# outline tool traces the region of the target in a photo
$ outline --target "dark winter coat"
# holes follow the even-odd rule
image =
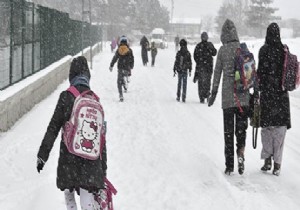
[[[176,56],[173,71],[174,69],[174,73],[184,73],[188,71],[191,72],[192,68],[192,64],[191,55],[186,46],[182,46],[178,52],[177,52]]]
[[[234,65],[235,63],[235,59],[236,51],[240,46],[239,40],[236,28],[234,24],[231,20],[227,19],[223,25],[221,35],[221,41],[223,45],[218,52],[216,64],[214,71],[214,76],[213,80],[212,93],[217,92],[220,82],[223,73],[222,92],[222,108],[225,109],[232,107],[238,107],[237,103],[234,97],[235,69]],[[237,93],[238,98],[242,107],[249,106],[249,100],[250,98],[249,91],[242,93]]]
[[[110,67],[113,67],[116,62],[118,61],[117,68],[118,66],[118,70],[125,70],[130,71],[134,66],[134,57],[131,48],[127,47],[129,46],[125,44],[121,44],[115,54],[110,64]]]
[[[140,41],[141,49],[141,53],[143,64],[149,63],[148,62],[148,50],[150,46],[148,39],[147,39],[144,35]]]
[[[153,46],[152,45],[150,49],[151,53],[151,57],[156,57],[158,50],[157,52],[157,47]]]
[[[287,126],[288,130],[291,126],[289,95],[287,91],[283,91],[281,85],[282,75],[284,60],[284,48],[281,42],[280,37],[280,33],[279,28],[277,24],[273,23],[267,28],[267,32],[265,44],[261,48],[259,52],[259,61],[257,73],[259,80],[260,101],[261,105],[261,127],[278,126]]]
[[[180,45],[179,44],[180,39],[177,35],[174,40],[176,46]]]
[[[201,42],[197,44],[195,49],[194,52],[194,59],[196,63],[196,70],[201,68],[203,70],[209,73],[212,73],[213,69],[213,55],[214,57],[217,53],[217,51],[214,46],[211,42],[203,41],[201,41]]]
[[[105,145],[102,155],[102,159],[92,160],[85,159],[74,155],[68,152],[68,150],[63,141],[63,135],[60,141],[60,151],[57,170],[57,187],[62,190],[67,189],[82,188],[91,191],[95,191],[103,187],[103,179],[106,174],[107,166],[106,164],[107,160],[106,149]],[[38,157],[47,162],[50,152],[57,137],[60,131],[63,127],[66,122],[70,118],[75,98],[71,93],[67,91],[63,91],[60,96],[53,115],[49,124],[38,153]],[[88,87],[81,85],[75,87],[81,92],[89,89]],[[70,72],[70,81],[78,73]]]

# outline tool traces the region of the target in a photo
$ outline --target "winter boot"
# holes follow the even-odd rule
[[[178,96],[176,99],[179,103],[180,99]]]
[[[244,172],[244,162],[245,160],[243,156],[238,156],[238,171],[241,176]]]
[[[271,156],[268,158],[266,158],[263,166],[261,169],[262,171],[266,171],[271,170],[272,164]]]
[[[120,102],[123,102],[124,100],[123,96],[120,95]]]
[[[238,171],[241,176],[244,172],[244,160],[245,162],[244,155],[245,147],[241,147],[239,148],[238,148],[236,152],[237,152],[238,167]]]
[[[233,168],[226,167],[225,172],[223,172],[227,175],[229,175],[233,172]]]
[[[123,86],[125,94],[126,93],[128,88],[128,84],[129,83],[125,82],[125,77],[124,79]]]
[[[200,99],[200,103],[204,104],[204,98],[201,97]]]
[[[277,163],[274,162],[274,166],[273,173],[274,175],[279,176],[280,172],[280,167],[281,165]]]

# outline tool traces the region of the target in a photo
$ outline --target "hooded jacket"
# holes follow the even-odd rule
[[[82,188],[91,191],[96,191],[99,189],[103,188],[103,179],[106,173],[107,166],[106,164],[107,160],[106,149],[105,145],[102,154],[102,159],[92,160],[85,159],[69,153],[67,148],[63,141],[63,136],[61,136],[60,145],[59,156],[57,170],[57,181],[56,179],[57,186],[60,190]],[[75,98],[69,91],[63,91],[60,95],[54,112],[38,152],[38,157],[39,157],[46,162],[48,159],[55,141],[60,131],[64,125],[70,118]],[[71,67],[68,80],[73,81],[75,77],[82,75],[87,78],[90,74],[88,69],[74,68],[78,70],[73,71]],[[75,86],[80,93],[90,89],[87,85],[79,83]]]
[[[266,35],[265,44],[261,48],[259,52],[259,62],[258,67],[257,74],[259,81],[260,100],[261,106],[261,127],[278,126],[287,126],[288,130],[291,126],[289,95],[287,91],[283,91],[281,85],[282,75],[284,63],[284,47],[281,41],[280,34],[280,29],[276,23],[272,23],[268,26]]]
[[[110,64],[110,67],[113,67],[116,62],[118,61],[117,68],[118,66],[118,70],[124,70],[128,71],[132,69],[133,69],[134,65],[134,57],[131,49],[127,44],[123,44],[123,42],[119,47],[114,56]]]
[[[178,52],[177,52],[175,60],[173,69],[174,73],[178,72],[179,73],[187,73],[188,71],[191,72],[192,68],[192,63],[191,56],[190,51],[189,53],[186,43],[184,46],[183,44]]]
[[[194,52],[194,59],[196,63],[196,69],[200,69],[201,68],[205,70],[207,72],[211,74],[212,74],[213,66],[213,55],[214,57],[217,53],[217,51],[212,43],[207,41],[208,40],[208,36],[207,33],[203,32],[201,36],[202,41],[196,45]]]
[[[214,71],[212,93],[217,93],[219,88],[220,80],[223,73],[222,90],[222,109],[226,109],[232,107],[238,107],[237,103],[234,97],[235,67],[235,61],[236,51],[240,46],[240,44],[236,28],[234,24],[231,20],[227,19],[223,25],[221,33],[221,40],[222,44],[223,44],[219,50],[217,57],[216,65]],[[237,93],[241,106],[249,106],[249,100],[250,96],[248,91],[242,93]]]

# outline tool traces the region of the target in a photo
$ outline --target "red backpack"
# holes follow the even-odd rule
[[[284,62],[284,66],[282,78],[282,88],[283,90],[292,91],[298,88],[298,87],[300,83],[300,64],[297,59],[297,56],[290,53],[289,49],[287,45],[284,45],[284,56],[285,54]]]

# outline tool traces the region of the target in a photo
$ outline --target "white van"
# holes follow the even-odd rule
[[[163,49],[168,47],[168,45],[166,41],[165,35],[165,31],[161,28],[155,28],[151,33],[151,41],[150,45],[153,41],[154,42],[156,47],[159,48]]]

